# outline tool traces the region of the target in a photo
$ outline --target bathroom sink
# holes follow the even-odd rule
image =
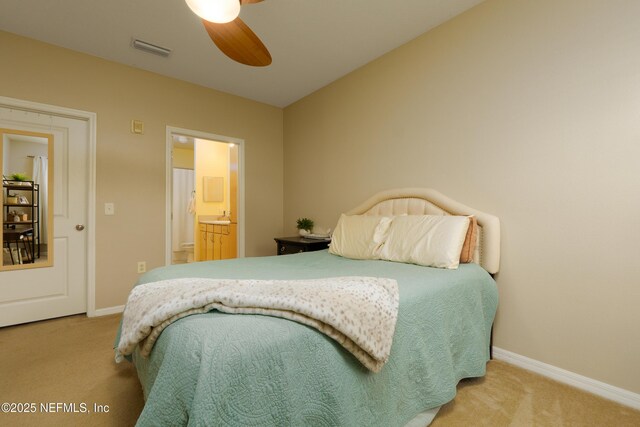
[[[226,225],[230,224],[231,221],[229,220],[201,220],[200,223],[205,224],[222,225]]]

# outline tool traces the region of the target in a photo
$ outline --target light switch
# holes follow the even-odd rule
[[[115,215],[115,208],[114,203],[105,203],[104,207],[104,211],[105,215]]]

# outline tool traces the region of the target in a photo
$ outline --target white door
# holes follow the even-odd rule
[[[54,147],[52,164],[54,173],[53,182],[49,186],[49,191],[53,191],[53,223],[49,225],[53,230],[53,263],[51,267],[32,268],[0,272],[0,326],[16,324],[86,312],[87,308],[87,232],[83,228],[87,222],[89,175],[89,122],[84,120],[0,107],[0,128],[43,133],[53,135]]]

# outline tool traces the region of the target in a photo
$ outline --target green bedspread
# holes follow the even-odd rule
[[[133,358],[147,401],[137,424],[143,426],[211,425],[219,426],[403,426],[417,414],[450,401],[455,395],[457,382],[462,378],[484,376],[487,359],[490,331],[497,305],[496,283],[482,268],[474,264],[462,265],[455,271],[382,261],[359,261],[346,259],[321,251],[294,255],[206,262],[160,268],[145,274],[139,283],[182,277],[258,279],[299,279],[354,275],[395,278],[400,288],[400,307],[390,359],[379,374],[371,373],[336,342],[311,328],[285,319],[256,315],[236,315],[213,312],[186,317],[168,326],[159,337],[148,359],[135,352]]]

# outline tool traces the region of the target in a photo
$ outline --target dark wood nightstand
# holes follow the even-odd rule
[[[316,251],[328,248],[330,241],[312,239],[308,239],[298,236],[288,237],[277,238],[273,239],[277,242],[277,255],[295,254],[296,253]]]

